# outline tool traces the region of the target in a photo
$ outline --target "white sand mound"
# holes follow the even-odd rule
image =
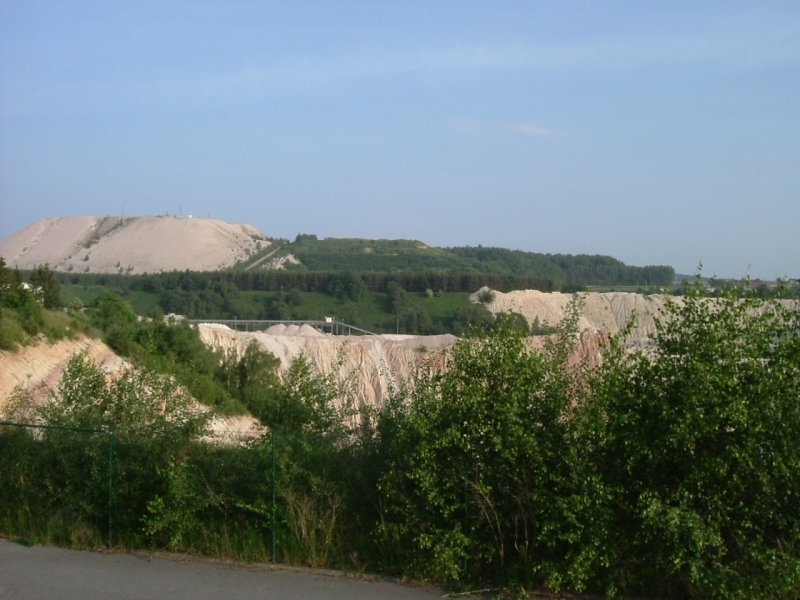
[[[614,335],[626,326],[631,319],[635,319],[630,338],[640,340],[650,338],[655,331],[655,318],[663,314],[668,301],[681,302],[680,298],[663,295],[645,295],[619,292],[566,294],[557,292],[547,293],[534,290],[519,290],[506,293],[492,291],[493,299],[485,304],[488,310],[494,314],[513,312],[523,315],[530,324],[548,325],[553,326],[557,325],[566,317],[570,303],[576,298],[580,298],[581,306],[578,330],[595,329]],[[473,301],[478,301],[482,290],[473,295]]]
[[[252,341],[279,359],[282,372],[301,354],[307,356],[318,372],[333,375],[340,384],[352,386],[355,397],[359,403],[380,407],[388,397],[389,391],[407,383],[419,369],[440,371],[446,366],[447,354],[440,351],[448,348],[457,340],[453,335],[419,336],[378,335],[374,336],[340,336],[323,334],[308,325],[303,326],[280,324],[273,325],[265,332],[245,332],[221,329],[202,324],[198,328],[202,341],[211,347],[241,356]]]
[[[273,336],[291,336],[314,337],[326,337],[326,334],[308,324],[299,325],[295,324],[286,324],[278,323],[267,328],[263,333]]]
[[[217,270],[227,268],[247,258],[269,243],[261,232],[251,225],[236,225],[217,220],[163,216],[159,217],[69,217],[39,221],[0,242],[0,254],[10,266],[28,269],[47,262],[54,270],[99,273],[136,273],[181,270]]]
[[[325,337],[325,334],[308,324],[304,324],[299,328],[298,335],[306,337]]]

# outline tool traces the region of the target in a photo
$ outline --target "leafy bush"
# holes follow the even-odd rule
[[[0,308],[0,349],[5,350],[11,350],[24,342],[27,336],[27,334],[18,320],[16,311],[4,308]]]
[[[800,585],[800,323],[797,304],[741,298],[735,291],[716,301],[693,295],[671,305],[659,328],[653,352],[632,354],[617,346],[597,378],[590,409],[594,411],[581,443],[591,448],[596,473],[603,479],[607,501],[606,509],[593,517],[604,527],[602,549],[595,558],[608,589],[713,598],[795,598]]]
[[[378,432],[388,464],[380,483],[381,504],[386,508],[377,531],[392,562],[407,565],[414,573],[442,581],[486,581],[532,585],[540,584],[561,567],[569,531],[563,524],[568,519],[574,486],[572,433],[568,413],[573,400],[573,382],[567,361],[572,343],[569,334],[552,341],[542,352],[527,349],[524,335],[510,319],[501,322],[492,336],[462,340],[455,346],[449,371],[440,376],[421,378],[412,390],[395,397],[386,411],[378,417]]]
[[[149,501],[162,489],[164,482],[157,474],[185,454],[188,443],[204,432],[207,415],[192,407],[191,400],[170,378],[146,371],[127,371],[109,383],[99,366],[79,354],[69,362],[58,387],[44,403],[37,403],[21,389],[3,413],[3,418],[18,422],[47,423],[39,439],[18,430],[2,432],[2,439],[27,459],[27,468],[12,465],[2,486],[16,490],[17,502],[0,503],[0,518],[9,532],[21,531],[40,539],[69,543],[69,536],[51,534],[53,516],[57,517],[60,531],[74,531],[75,523],[87,531],[87,543],[100,537],[98,532],[107,533],[113,518],[114,526],[128,543],[141,541],[141,520]]]

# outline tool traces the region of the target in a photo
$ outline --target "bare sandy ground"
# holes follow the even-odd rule
[[[25,269],[47,263],[55,270],[82,273],[151,273],[176,270],[216,270],[230,267],[269,245],[263,233],[251,225],[230,224],[220,220],[165,216],[124,218],[118,217],[79,216],[40,220],[0,242],[0,254],[9,265]]]
[[[446,367],[447,355],[443,350],[450,348],[457,339],[453,335],[425,336],[393,335],[369,336],[336,336],[323,334],[309,326],[277,325],[264,332],[240,332],[218,324],[200,324],[198,328],[203,342],[216,349],[241,355],[252,342],[279,359],[282,372],[301,354],[307,357],[318,372],[333,375],[340,385],[349,387],[359,403],[375,407],[382,407],[391,391],[407,383],[419,370],[440,371]]]
[[[80,335],[73,339],[65,339],[51,343],[42,338],[37,343],[10,351],[0,351],[0,417],[2,417],[10,399],[18,386],[31,393],[34,401],[39,402],[45,400],[51,392],[57,388],[69,361],[77,355],[83,355],[98,365],[112,378],[132,365],[114,353],[112,349],[98,339]],[[219,442],[234,443],[260,435],[264,429],[252,416],[216,416],[209,422],[209,438]],[[16,415],[15,420],[29,420],[23,415]],[[199,405],[197,410],[206,410]]]
[[[72,339],[64,339],[50,343],[43,338],[36,344],[19,348],[13,351],[0,351],[0,413],[17,385],[33,392],[35,398],[42,397],[57,386],[70,359],[77,355],[82,354],[99,365],[107,372],[116,372],[128,366],[127,362],[114,353],[112,349],[99,340],[82,335]]]
[[[580,317],[578,321],[578,332],[595,329],[610,335],[616,335],[633,319],[634,323],[631,335],[632,339],[643,340],[653,337],[656,327],[656,319],[663,315],[668,302],[682,303],[682,298],[663,295],[647,295],[619,292],[568,294],[557,292],[547,293],[534,290],[519,290],[506,293],[493,291],[494,299],[486,305],[487,309],[494,314],[509,312],[522,314],[531,325],[538,320],[540,325],[557,325],[566,317],[570,303],[577,298],[580,303]],[[472,295],[473,301],[477,301],[484,289]]]

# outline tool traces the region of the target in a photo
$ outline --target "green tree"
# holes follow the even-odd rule
[[[524,334],[506,320],[489,336],[463,339],[454,347],[450,367],[442,376],[420,378],[410,391],[396,395],[378,419],[378,437],[388,464],[380,483],[382,515],[377,532],[389,563],[409,565],[415,574],[448,581],[475,581],[536,586],[558,574],[565,559],[574,507],[575,454],[569,412],[573,399],[572,369],[568,365],[573,339],[567,334],[551,341],[544,351],[529,351]],[[574,326],[574,315],[565,328]]]
[[[362,278],[352,271],[345,271],[333,279],[330,292],[338,299],[343,301],[347,299],[353,301],[359,301],[366,291],[366,287]]]
[[[301,306],[303,303],[303,297],[302,292],[296,288],[292,288],[286,295],[286,303],[291,306]]]
[[[470,303],[456,310],[451,322],[451,329],[455,335],[466,335],[476,330],[489,332],[494,324],[494,318],[490,312],[481,304]]]
[[[249,412],[265,423],[270,422],[270,411],[274,409],[276,402],[276,395],[280,393],[281,383],[278,374],[279,360],[259,346],[257,342],[253,341],[248,346],[241,357],[237,357],[235,353],[229,353],[222,362],[221,369],[228,391],[242,402]]]
[[[147,370],[126,370],[109,382],[100,366],[82,355],[78,355],[69,361],[58,387],[37,411],[43,420],[51,424],[78,427],[113,428],[130,437],[142,436],[159,437],[166,435],[179,436],[182,440],[203,433],[207,415],[194,409],[189,395],[178,387],[170,377]]]
[[[596,475],[603,479],[607,504],[593,515],[602,551],[594,557],[607,590],[712,598],[796,598],[800,585],[800,323],[797,303],[774,301],[763,302],[732,291],[718,299],[702,298],[697,292],[671,304],[659,327],[651,352],[630,354],[620,343],[609,355],[594,385],[594,398],[586,407],[590,415],[580,443],[596,457]]]
[[[8,268],[4,259],[0,256],[0,306],[7,307],[15,307],[19,305],[25,292],[22,287],[22,281],[18,270],[13,270]]]
[[[44,307],[50,309],[55,309],[60,307],[60,285],[54,273],[50,269],[48,264],[43,265],[37,265],[32,272],[30,278],[30,282],[33,287],[41,296]]]
[[[25,488],[25,495],[16,499],[22,504],[10,507],[0,504],[0,513],[8,514],[8,509],[27,512],[27,518],[21,521],[23,528],[46,539],[66,543],[91,543],[99,538],[98,532],[106,534],[111,511],[116,538],[124,543],[135,543],[142,538],[142,520],[148,505],[164,488],[164,473],[184,459],[191,442],[206,431],[207,413],[197,410],[188,394],[169,377],[145,370],[128,370],[109,381],[101,367],[80,354],[69,361],[59,384],[44,402],[35,401],[24,389],[17,394],[11,406],[6,407],[3,417],[16,421],[44,422],[61,429],[46,429],[37,441],[26,435],[17,441],[16,453],[28,465],[17,474],[15,485]],[[113,468],[108,464],[113,454]],[[108,439],[113,432],[114,444]]]
[[[408,295],[401,285],[395,281],[390,281],[387,286],[387,291],[389,310],[392,314],[399,315],[408,306]]]
[[[506,327],[518,331],[523,336],[531,335],[532,330],[527,320],[522,314],[511,311],[495,315],[495,320],[494,327]],[[552,333],[558,333],[559,329],[557,327],[553,329]]]
[[[412,305],[403,309],[400,316],[402,325],[402,331],[406,333],[424,335],[429,333],[433,328],[433,322],[427,307],[416,305]]]
[[[91,307],[90,318],[92,324],[101,329],[104,333],[106,341],[112,348],[124,355],[129,355],[133,350],[133,340],[135,333],[137,318],[130,304],[117,295],[111,292],[106,292],[94,301]]]

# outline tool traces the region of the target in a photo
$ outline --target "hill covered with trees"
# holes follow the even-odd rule
[[[283,245],[282,252],[291,252],[300,262],[300,267],[312,271],[394,272],[445,272],[488,277],[494,280],[483,284],[501,290],[529,288],[545,291],[576,290],[588,285],[613,285],[668,286],[674,284],[675,272],[670,266],[630,266],[610,256],[550,254],[481,246],[444,248],[431,247],[421,242],[408,240],[318,239],[314,235],[300,234],[292,244]],[[452,279],[444,282],[454,285]]]

